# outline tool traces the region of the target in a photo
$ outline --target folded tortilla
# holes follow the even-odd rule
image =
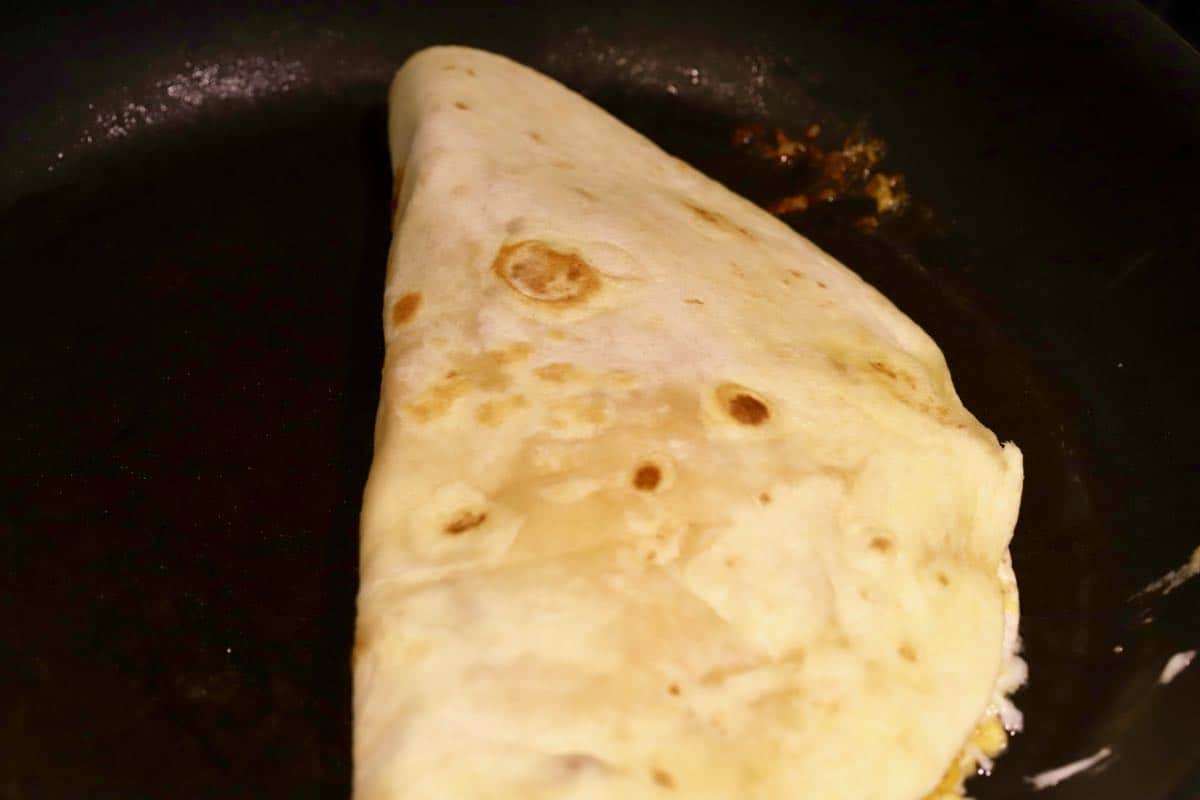
[[[361,580],[354,659],[354,781],[357,800],[482,798],[787,798],[916,800],[933,790],[986,710],[1015,641],[1015,586],[1003,578],[1022,485],[1021,456],[963,409],[936,343],[878,292],[783,223],[663,151],[582,97],[540,74],[491,53],[441,46],[412,56],[391,85],[389,132],[397,191],[385,294],[386,355],[372,466],[361,519]]]

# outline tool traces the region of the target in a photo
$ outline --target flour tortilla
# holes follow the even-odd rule
[[[1007,657],[1004,572],[1022,484],[1021,456],[963,409],[935,342],[873,288],[781,222],[690,168],[561,84],[501,57],[470,49],[441,46],[418,53],[399,71],[391,88],[389,134],[398,192],[385,294],[386,351],[374,454],[362,515],[361,580],[354,659],[354,785],[357,799],[844,798],[920,798],[934,787],[987,707]]]

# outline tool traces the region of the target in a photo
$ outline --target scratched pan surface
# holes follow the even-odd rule
[[[1018,698],[1028,724],[992,777],[972,786],[979,799],[1029,797],[1027,776],[1111,747],[1103,768],[1045,791],[1049,798],[1180,800],[1200,794],[1200,668],[1158,684],[1171,654],[1200,646],[1200,579],[1166,596],[1130,597],[1200,545],[1200,426],[1196,422],[1200,216],[1197,211],[1200,57],[1130,4],[1093,4],[1091,11],[985,3],[845,5],[817,0],[771,12],[748,2],[719,8],[669,2],[635,12],[598,12],[574,3],[468,6],[423,2],[332,9],[310,2],[208,10],[179,3],[17,9],[5,21],[0,192],[0,434],[0,576],[0,798],[180,798],[345,797],[350,774],[349,656],[356,575],[356,513],[367,466],[381,352],[378,308],[387,239],[388,176],[382,99],[389,74],[417,46],[451,40],[506,52],[561,77],[675,152],[763,202],[781,179],[730,148],[735,124],[755,120],[797,131],[817,121],[833,136],[859,125],[891,146],[887,164],[934,213],[933,221],[860,232],[843,212],[800,215],[791,221],[887,293],[943,345],[966,405],[1026,452],[1027,490],[1013,551],[1024,600],[1023,630],[1033,679]]]

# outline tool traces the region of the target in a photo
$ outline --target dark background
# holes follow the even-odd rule
[[[750,119],[800,130],[818,120],[833,138],[861,125],[890,145],[888,165],[934,213],[933,224],[863,234],[836,213],[791,221],[878,286],[942,344],[966,406],[1026,453],[1027,484],[1014,547],[1031,681],[1017,698],[1029,722],[991,778],[971,786],[981,799],[1030,797],[1024,777],[1111,746],[1117,755],[1101,770],[1039,795],[1048,798],[1191,800],[1200,786],[1200,669],[1194,666],[1165,688],[1156,679],[1172,653],[1200,646],[1200,580],[1166,596],[1133,596],[1200,545],[1200,427],[1196,423],[1200,214],[1200,65],[1195,52],[1133,2],[933,2],[673,3],[599,9],[568,3],[242,3],[219,6],[183,2],[22,6],[10,11],[0,32],[0,388],[0,630],[0,798],[345,797],[349,778],[349,673],[358,505],[368,462],[381,351],[378,308],[387,243],[388,172],[382,99],[390,72],[418,46],[454,40],[507,52],[563,79],[675,152],[759,200],[768,199],[751,166],[730,155],[729,130]]]
[[[1183,37],[1195,46],[1200,38],[1200,4],[1193,0],[1141,0],[1144,6],[1163,19]]]

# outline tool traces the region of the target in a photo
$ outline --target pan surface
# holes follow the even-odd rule
[[[1159,681],[1172,655],[1200,647],[1200,578],[1168,592],[1139,590],[1186,561],[1200,542],[1200,428],[1196,415],[1200,274],[1200,56],[1132,3],[1026,6],[970,2],[847,4],[816,0],[780,8],[663,3],[636,10],[591,10],[587,4],[224,4],[221,11],[183,3],[17,9],[3,34],[0,192],[2,475],[0,483],[0,622],[0,798],[346,797],[350,780],[349,660],[356,580],[358,506],[368,464],[382,350],[379,307],[387,245],[390,186],[384,126],[385,84],[406,55],[429,43],[464,43],[504,52],[568,82],[675,153],[763,203],[777,187],[729,143],[735,125],[752,121],[800,132],[816,121],[832,138],[860,129],[888,142],[888,166],[934,214],[923,225],[861,230],[836,212],[788,219],[894,300],[942,345],[966,406],[1026,453],[1026,490],[1014,548],[1031,682],[1016,698],[1027,724],[991,777],[970,784],[979,799],[1031,797],[1027,776],[1109,749],[1099,767],[1039,794],[1055,798],[1178,800],[1200,796],[1200,666]]]

